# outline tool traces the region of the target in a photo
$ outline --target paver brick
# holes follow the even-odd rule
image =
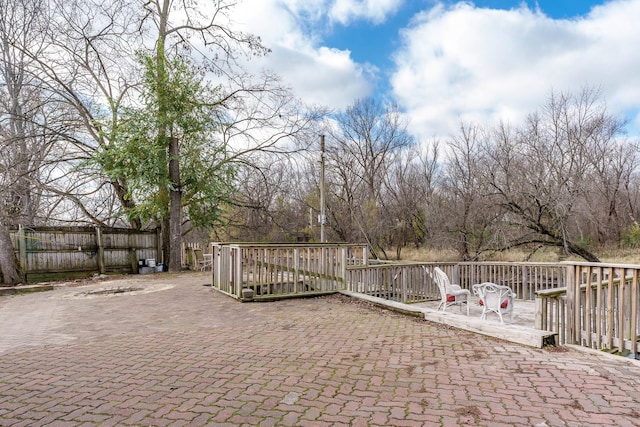
[[[33,309],[49,310],[46,324],[0,336],[0,425],[188,425],[337,426],[539,425],[544,426],[620,425],[639,426],[640,388],[640,366],[625,359],[606,358],[569,349],[561,353],[529,348],[400,315],[339,296],[258,304],[241,304],[202,285],[211,281],[206,273],[134,276],[86,286],[62,288],[50,292],[0,299],[0,324],[10,325],[13,314]],[[78,298],[77,293],[96,287],[122,286],[124,280],[142,287],[161,282],[174,287],[156,292],[100,298]]]

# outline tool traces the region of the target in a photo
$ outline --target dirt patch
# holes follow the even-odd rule
[[[108,286],[91,289],[62,296],[62,298],[69,299],[103,298],[129,296],[143,294],[165,290],[173,288],[174,284],[150,283],[140,284],[125,286]]]
[[[99,295],[97,296],[104,295],[120,294],[145,290],[141,287],[135,287],[131,286],[129,287],[120,287],[104,289],[88,291],[80,294],[91,296],[89,295]]]

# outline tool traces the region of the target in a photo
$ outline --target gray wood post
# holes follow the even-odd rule
[[[543,303],[543,299],[541,296],[537,295],[535,297],[535,328],[541,330],[543,329],[543,320],[545,317],[543,311],[544,310]]]
[[[162,242],[161,227],[157,227],[156,230],[156,254],[155,258],[157,262],[162,262],[164,266],[165,265],[166,265],[162,251]]]
[[[235,284],[235,294],[238,298],[242,298],[243,277],[242,260],[242,247],[238,246],[233,249],[236,255],[235,260],[235,278],[234,276],[235,281],[234,286]]]
[[[402,303],[407,303],[408,301],[408,292],[409,267],[405,266],[403,266],[402,268],[401,266],[401,271],[402,299]]]
[[[130,233],[128,237],[129,249],[129,254],[131,266],[132,274],[138,274],[139,272],[138,265],[137,250],[135,246],[131,243],[132,237]]]
[[[27,278],[28,266],[27,250],[26,235],[25,229],[21,226],[19,226],[18,238],[19,254],[19,258],[20,270],[22,278],[26,282]]]
[[[577,344],[577,340],[580,326],[579,297],[580,299],[579,284],[576,284],[575,266],[571,265],[566,266],[567,290],[567,308],[566,337],[566,342],[572,344]]]
[[[341,285],[343,290],[347,289],[347,274],[348,252],[348,247],[344,246],[343,245],[340,249],[341,261],[341,269],[340,273],[342,277],[342,283]],[[340,283],[338,283],[338,286],[340,286]]]
[[[101,227],[95,227],[96,236],[97,254],[97,268],[100,274],[106,274],[106,270],[104,254],[104,250],[103,235]]]

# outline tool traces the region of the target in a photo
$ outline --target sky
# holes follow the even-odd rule
[[[504,120],[517,127],[527,115],[542,108],[552,91],[578,94],[585,87],[599,88],[610,113],[628,120],[627,132],[630,137],[640,137],[640,0],[478,0],[474,1],[430,0],[243,0],[236,10],[235,21],[247,31],[259,36],[272,53],[254,61],[253,66],[273,70],[305,102],[340,110],[365,97],[396,103],[409,119],[409,131],[420,141],[447,137],[456,133],[463,122],[491,127]]]

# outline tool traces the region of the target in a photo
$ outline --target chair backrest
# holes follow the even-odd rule
[[[199,263],[205,260],[204,259],[203,253],[201,249],[193,249],[193,250],[195,257],[196,263]]]
[[[513,294],[512,290],[508,287],[502,286],[487,282],[481,284],[476,287],[478,291],[478,296],[483,303],[487,305],[488,308],[493,309],[505,309],[509,308]]]
[[[438,267],[435,267],[434,270],[435,275],[434,279],[440,291],[442,299],[446,300],[447,296],[447,292],[450,286],[450,282],[448,277],[445,272]]]

